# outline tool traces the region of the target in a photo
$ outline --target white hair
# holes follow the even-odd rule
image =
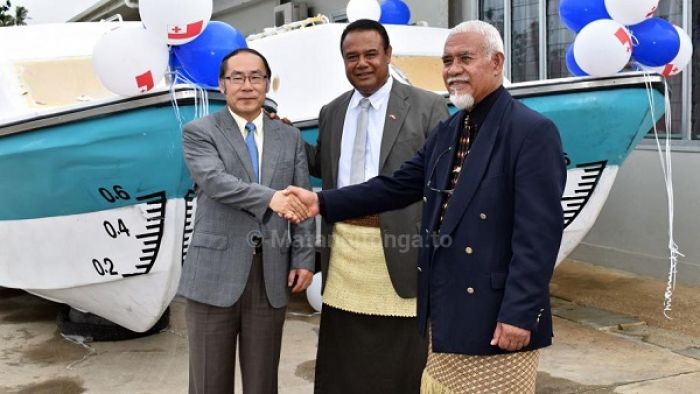
[[[486,54],[490,56],[499,53],[504,54],[504,44],[499,32],[494,26],[486,22],[479,20],[470,20],[461,23],[452,28],[449,33],[448,38],[453,35],[459,33],[477,33],[482,35],[486,41],[485,49]]]

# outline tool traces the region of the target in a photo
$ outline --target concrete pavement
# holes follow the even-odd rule
[[[693,393],[700,390],[700,289],[681,286],[676,288],[671,321],[662,316],[664,282],[573,261],[566,261],[556,271],[552,286],[555,332],[555,344],[544,350],[540,361],[537,393]],[[96,342],[84,344],[69,341],[58,334],[55,323],[58,305],[16,290],[0,289],[0,393],[185,393],[187,389],[187,344],[182,301],[176,299],[171,306],[171,328],[157,335],[122,342]],[[314,364],[319,318],[306,303],[304,297],[295,297],[290,305],[285,328],[280,375],[280,394],[312,393]]]

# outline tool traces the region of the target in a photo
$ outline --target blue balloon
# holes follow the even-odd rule
[[[190,81],[193,81],[193,78],[187,72],[184,68],[179,60],[175,54],[173,50],[171,50],[169,56],[169,68],[172,73],[174,73],[175,82],[186,82],[183,77]]]
[[[577,76],[587,76],[588,74],[580,68],[576,61],[574,57],[573,48],[573,43],[568,46],[566,53],[566,64],[569,71],[572,75]]]
[[[586,25],[591,22],[600,19],[611,19],[606,9],[604,0],[561,0],[559,7],[559,14],[562,21],[568,28],[577,33]]]
[[[633,46],[632,55],[636,61],[644,65],[652,67],[662,66],[673,60],[677,55],[680,48],[680,37],[677,31],[672,24],[661,18],[653,17],[638,24],[629,27],[632,37]]]
[[[227,24],[219,21],[210,21],[202,33],[192,41],[178,46],[174,46],[172,50],[183,71],[184,75],[194,82],[206,88],[216,88],[218,84],[218,79],[220,63],[226,55],[238,48],[248,48],[245,38],[238,30]]]
[[[409,7],[401,0],[385,0],[380,4],[381,12],[379,22],[383,24],[408,24],[411,15]]]

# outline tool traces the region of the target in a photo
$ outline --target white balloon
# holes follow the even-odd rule
[[[381,8],[379,4],[376,0],[350,0],[347,5],[346,10],[346,15],[349,21],[352,22],[359,19],[370,19],[376,21],[380,20],[381,12]]]
[[[156,39],[142,27],[131,26],[116,28],[105,33],[98,41],[93,49],[92,63],[94,71],[104,86],[111,91],[122,96],[131,96],[141,94],[149,91],[163,79],[168,65],[169,51],[165,43]]]
[[[608,13],[612,19],[624,25],[634,25],[652,17],[658,6],[659,0],[604,0],[605,6]]]
[[[148,30],[153,33],[160,39],[171,45],[180,45],[193,40],[202,32],[210,20],[213,6],[213,0],[139,0],[139,12],[141,20]]]
[[[307,300],[309,304],[315,311],[320,312],[322,308],[322,297],[321,293],[322,283],[322,276],[321,272],[317,272],[319,273],[314,274],[312,283],[306,290],[306,294]]]
[[[664,66],[654,67],[639,64],[643,69],[656,72],[666,77],[678,74],[688,65],[692,58],[693,49],[691,40],[688,34],[678,26],[674,25],[674,27],[678,32],[680,39],[680,45],[679,52],[673,60]]]
[[[592,76],[607,76],[612,75],[622,70],[629,61],[631,56],[632,46],[629,31],[622,25],[614,20],[602,19],[590,23],[580,30],[574,41],[573,51],[576,62],[584,72]]]

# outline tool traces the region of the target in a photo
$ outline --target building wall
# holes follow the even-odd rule
[[[223,21],[235,27],[245,35],[261,32],[263,28],[274,26],[273,8],[279,4],[279,0],[214,0],[213,19]],[[426,21],[430,26],[443,27],[448,27],[448,1],[444,0],[434,1],[412,0],[404,0],[411,10],[411,22]],[[321,14],[328,16],[339,13],[344,13],[348,0],[309,0],[304,2],[308,5],[310,16]]]
[[[666,278],[669,270],[668,247],[669,233],[666,191],[658,151],[644,147],[636,150],[623,163],[609,197],[594,226],[572,255],[573,258],[601,265],[659,278]],[[700,191],[698,170],[700,166],[700,156],[699,152],[673,151],[672,156],[673,182],[675,213],[674,240],[685,257],[680,258],[678,268],[678,282],[696,285],[700,284]]]

